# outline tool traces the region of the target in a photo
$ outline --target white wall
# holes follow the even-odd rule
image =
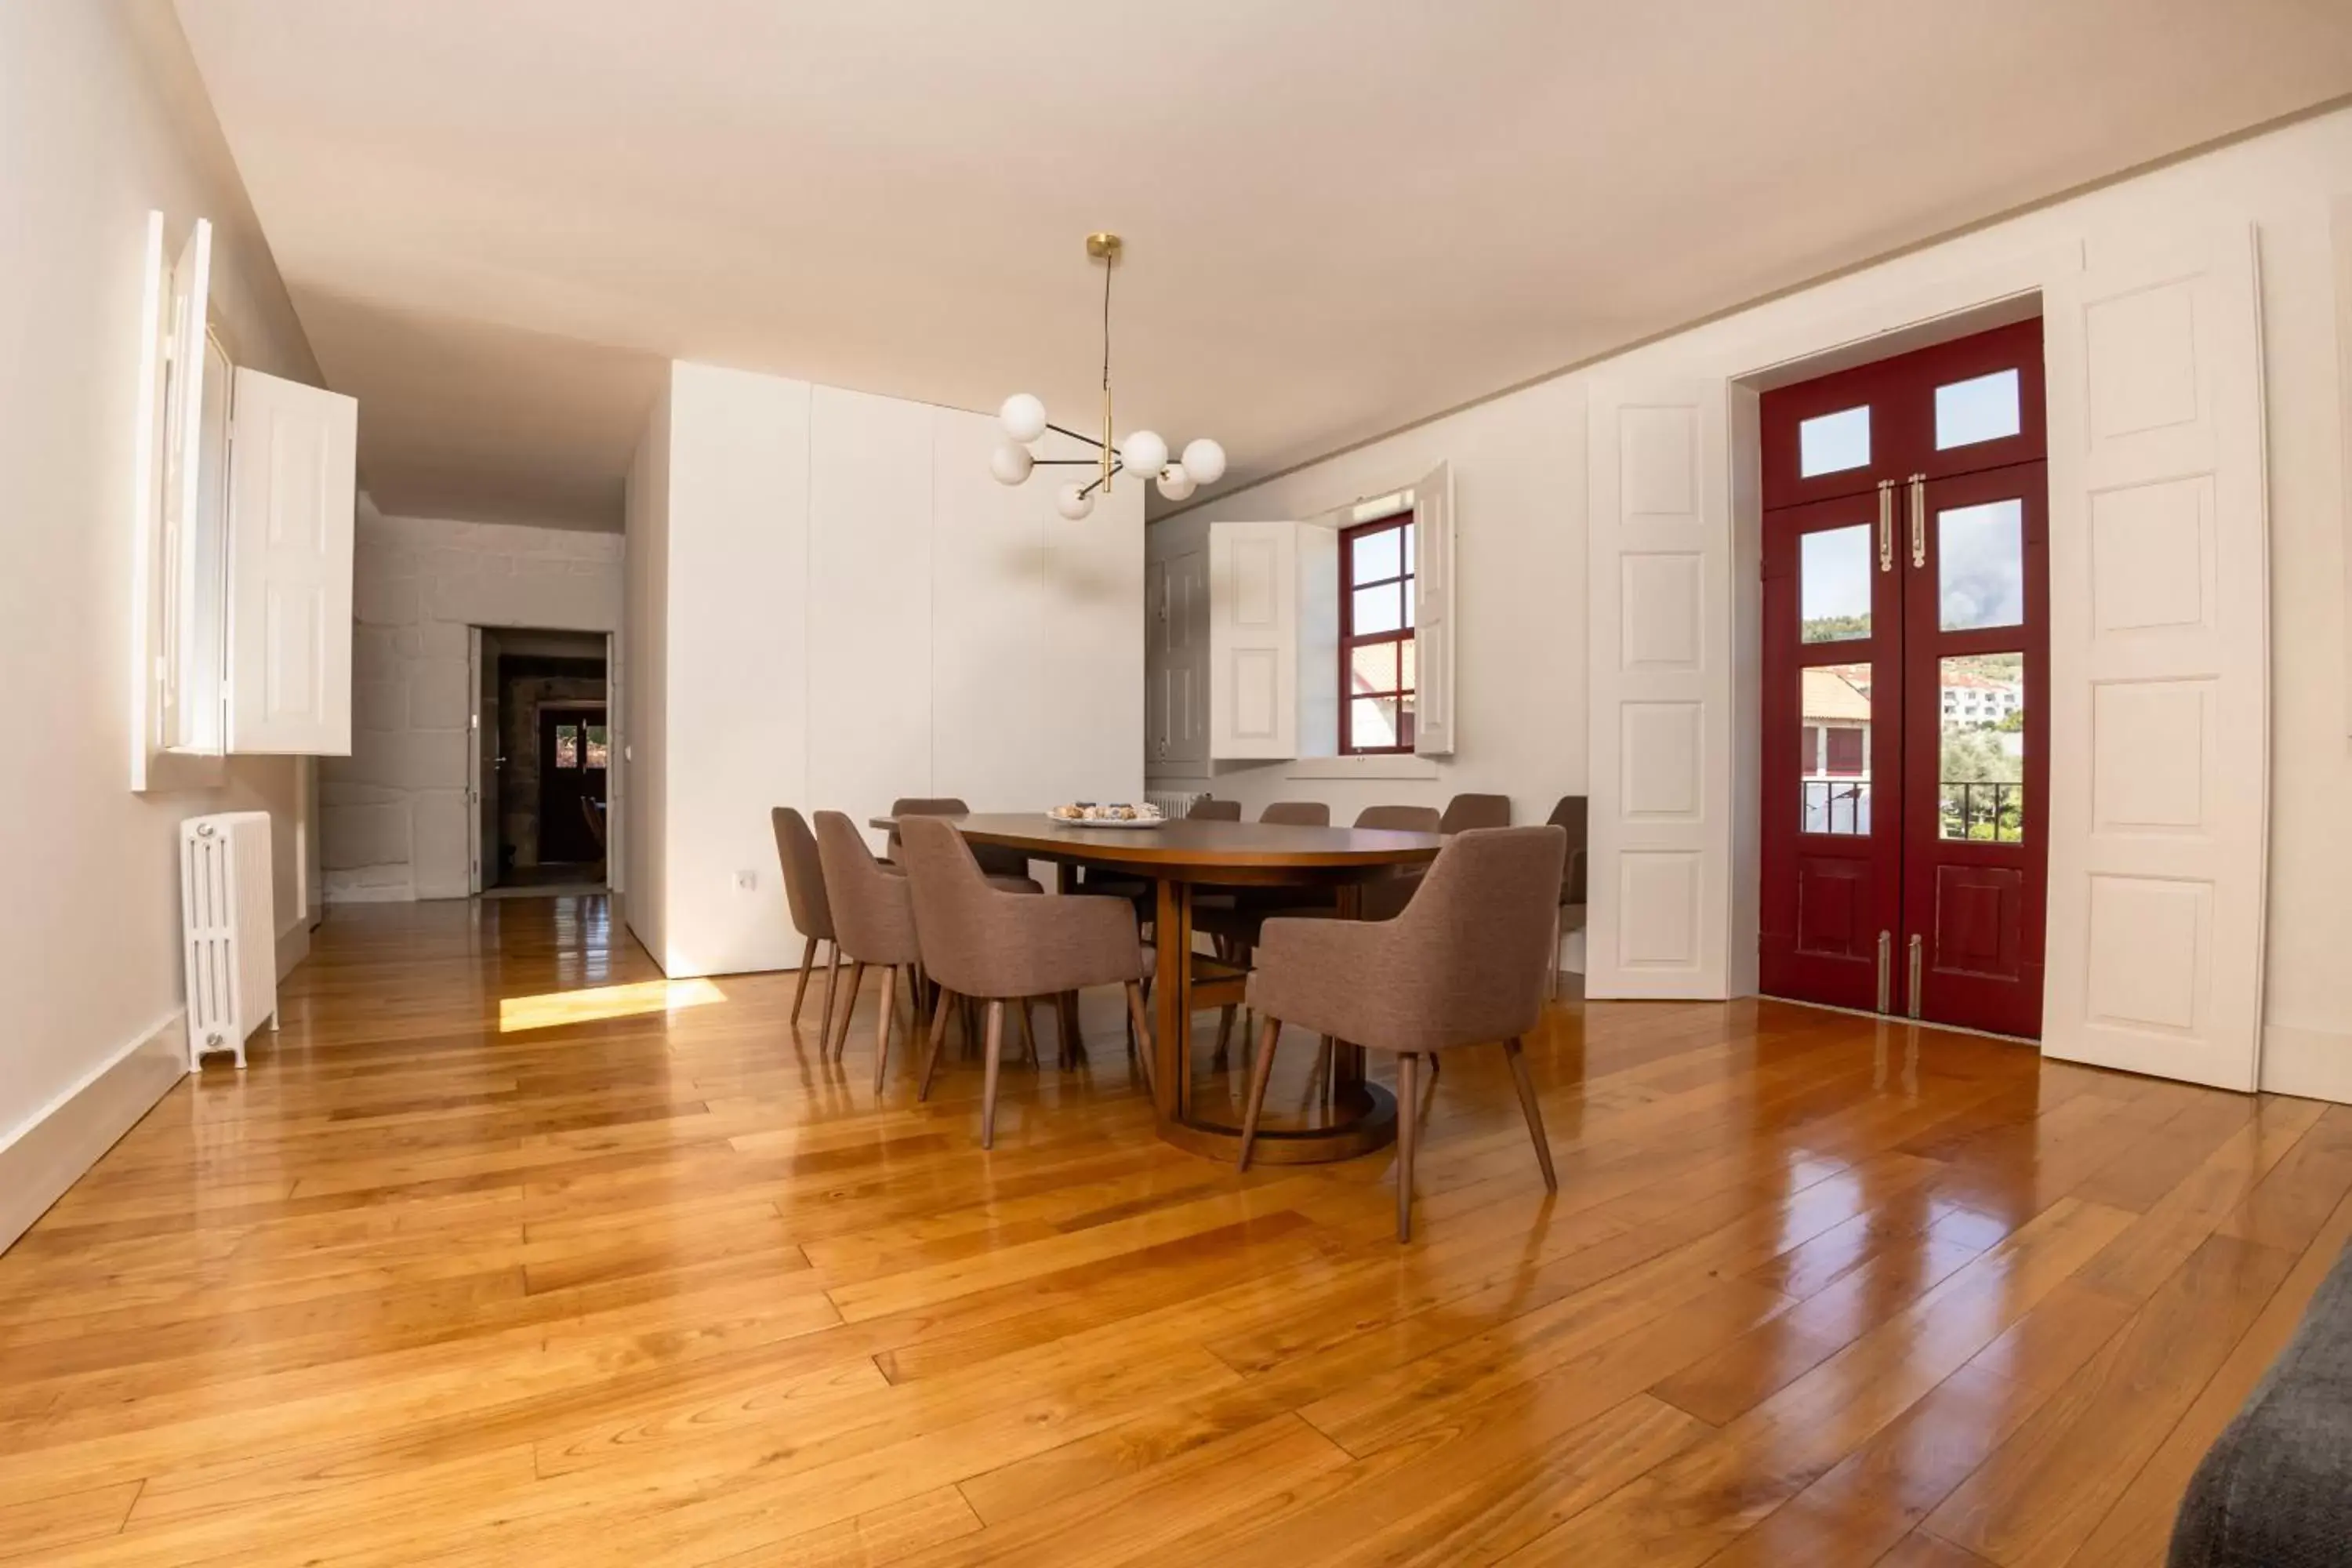
[[[2273,582],[2273,764],[2264,1085],[2352,1100],[2352,747],[2347,747],[2346,442],[2329,226],[2331,203],[2352,189],[2352,110],[2340,110],[2102,189],[1705,325],[1205,504],[1177,521],[1300,517],[1407,484],[1440,458],[1456,465],[1460,555],[1459,753],[1416,778],[1301,778],[1346,767],[1273,764],[1219,773],[1202,784],[1253,806],[1284,796],[1329,799],[1341,817],[1371,799],[1438,801],[1460,789],[1508,793],[1523,820],[1586,784],[1585,402],[1595,377],[1735,376],[1901,324],[1889,311],[1942,280],[2000,269],[2022,256],[2071,246],[2089,249],[2198,221],[2254,220],[2261,233]]]
[[[11,553],[0,584],[0,727],[17,745],[0,815],[0,992],[8,1001],[0,1039],[0,1245],[5,1245],[179,1075],[173,1057],[182,998],[176,825],[190,815],[254,807],[271,811],[281,952],[302,951],[308,764],[293,759],[242,759],[195,770],[203,787],[136,796],[128,792],[132,484],[144,233],[150,209],[165,212],[167,246],[175,249],[199,216],[215,223],[212,297],[233,352],[244,364],[310,384],[320,377],[168,7],[78,0],[0,6],[0,189],[7,193],[7,221],[0,229],[0,288],[11,302],[8,352],[0,357],[0,516]]]
[[[679,363],[639,454],[630,490],[628,591],[635,760],[627,764],[632,863],[629,926],[672,976],[769,969],[798,963],[802,941],[790,926],[767,813],[776,805],[845,810],[862,822],[900,795],[958,795],[979,809],[1036,809],[1069,798],[1131,798],[1141,791],[1141,489],[1131,483],[1082,523],[1059,519],[1045,479],[1008,490],[987,476],[994,424],[986,416],[751,374]]]
[[[609,533],[379,515],[363,505],[357,524],[353,595],[353,754],[320,762],[321,836],[328,899],[338,902],[465,897],[469,892],[467,742],[473,695],[469,684],[469,625],[606,633],[621,629],[624,540]]]

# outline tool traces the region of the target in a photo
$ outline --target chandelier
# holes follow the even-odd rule
[[[1097,233],[1086,237],[1087,255],[1104,268],[1103,313],[1102,433],[1099,440],[1050,422],[1043,401],[1028,393],[1016,394],[1003,401],[999,416],[1006,439],[996,447],[990,459],[992,476],[1007,486],[1021,485],[1037,466],[1093,468],[1099,470],[1091,482],[1064,484],[1056,497],[1057,509],[1066,519],[1082,520],[1091,513],[1096,490],[1110,494],[1115,475],[1122,471],[1154,477],[1162,496],[1171,500],[1185,500],[1200,484],[1213,484],[1225,471],[1226,457],[1219,443],[1202,437],[1186,444],[1179,459],[1171,460],[1166,440],[1151,430],[1131,430],[1122,441],[1114,441],[1109,356],[1110,289],[1112,273],[1121,256],[1124,243],[1117,234]],[[1093,458],[1039,458],[1028,448],[1051,430],[1097,449]]]

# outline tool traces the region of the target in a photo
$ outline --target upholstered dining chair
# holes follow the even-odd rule
[[[1185,820],[1221,821],[1241,821],[1241,807],[1239,802],[1203,795],[1193,801],[1185,813]]]
[[[1364,884],[1360,897],[1360,918],[1374,921],[1392,919],[1406,907],[1420,885],[1423,874],[1419,868],[1397,872]],[[1418,805],[1374,805],[1360,811],[1353,825],[1359,828],[1433,833],[1444,831],[1442,814],[1434,807]]]
[[[1588,797],[1572,795],[1560,797],[1547,821],[1566,832],[1568,850],[1564,865],[1552,949],[1552,966],[1548,994],[1557,995],[1559,975],[1559,948],[1567,934],[1585,928],[1587,898],[1586,869],[1589,843]]]
[[[900,797],[893,802],[891,811],[893,818],[913,816],[961,816],[969,813],[969,805],[958,797]],[[996,846],[974,846],[976,858],[988,875],[1029,879],[1027,858],[1016,850]],[[899,860],[900,836],[895,829],[888,837],[887,857],[894,864]]]
[[[1419,893],[1397,919],[1378,922],[1274,919],[1265,922],[1246,996],[1263,1020],[1241,1136],[1240,1168],[1249,1163],[1282,1023],[1397,1056],[1397,1237],[1410,1240],[1413,1170],[1419,1133],[1419,1068],[1423,1059],[1458,1046],[1499,1041],[1509,1063],[1547,1188],[1557,1191],[1557,1180],[1521,1039],[1540,1020],[1548,965],[1543,946],[1552,925],[1566,854],[1566,833],[1549,826],[1467,831],[1451,840],[1431,866]]]
[[[1141,1059],[1149,1061],[1150,1032],[1142,1009],[1141,982],[1148,971],[1132,908],[1125,900],[1083,895],[1030,899],[991,885],[961,834],[949,823],[918,816],[902,819],[902,853],[911,885],[916,928],[927,972],[944,990],[931,1022],[918,1095],[927,1099],[946,1026],[948,993],[984,1002],[986,1010],[982,1145],[992,1148],[1005,1002],[1108,984],[1123,986]]]
[[[796,1028],[821,941],[831,948],[821,1019],[820,1042],[831,1039],[836,985],[841,957],[817,844],[805,819],[794,807],[772,807],[772,821],[793,925],[804,935],[804,946],[790,1014],[790,1024]]]
[[[839,1036],[829,1044],[836,1058],[845,1049],[850,1016],[864,973],[870,964],[886,970],[879,1007],[875,1050],[875,1090],[878,1097],[885,1086],[890,1030],[898,1011],[898,982],[902,969],[907,976],[910,1004],[908,1036],[910,1039],[920,1016],[916,969],[920,958],[908,877],[876,859],[862,834],[845,814],[820,810],[815,816],[814,837],[835,924],[836,951],[845,952],[853,962],[847,1005],[843,1007]]]
[[[1465,793],[1454,795],[1442,813],[1438,831],[1450,835],[1474,829],[1506,827],[1511,825],[1510,797],[1499,795]]]
[[[1328,826],[1331,813],[1327,803],[1314,801],[1284,801],[1268,804],[1260,813],[1259,821],[1266,824],[1313,826]]]

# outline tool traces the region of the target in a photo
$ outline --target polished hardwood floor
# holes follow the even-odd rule
[[[977,1148],[977,1068],[950,1062],[930,1104],[915,1104],[904,1056],[875,1104],[870,992],[840,1065],[786,1026],[790,975],[665,985],[594,898],[339,910],[284,992],[284,1028],[241,1078],[222,1063],[180,1086],[0,1262],[0,1558],[79,1564],[2154,1564],[2188,1472],[2273,1354],[2352,1226],[2352,1109],[2219,1093],[2043,1062],[2030,1048],[1778,1005],[1561,1005],[1531,1046],[1561,1183],[1546,1199],[1498,1052],[1456,1053],[1433,1092],[1415,1242],[1395,1244],[1387,1158],[1234,1174],[1154,1139],[1109,994],[1087,999],[1089,1066],[1041,1071],[1010,1070],[995,1152]]]

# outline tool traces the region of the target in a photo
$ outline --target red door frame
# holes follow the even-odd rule
[[[2047,452],[2041,321],[2036,318],[1764,394],[1759,407],[1764,524],[1760,967],[1767,993],[2031,1037],[2040,1030],[2047,851]],[[1950,655],[2021,649],[2025,656],[2026,748],[2022,842],[1993,845],[1941,838],[1938,822],[1942,735],[1940,659]],[[1872,832],[1865,836],[1804,833],[1801,749],[1805,668],[1870,663]],[[1947,508],[2010,496],[2024,500],[2025,626],[1944,634],[1938,621],[1937,515]],[[1804,645],[1798,562],[1804,534],[1868,521],[1876,543],[1884,489],[1891,528],[1891,570],[1874,573],[1870,638]],[[1935,388],[2010,368],[2019,371],[2019,434],[1938,451],[1935,443]],[[1810,418],[1862,406],[1870,408],[1870,459],[1858,467],[1807,479],[1800,475],[1801,426]],[[1910,985],[1910,937],[1920,938],[1919,985]],[[1892,937],[1886,984],[1877,953],[1879,931]],[[1911,537],[1914,482],[1920,497],[1920,538]],[[2006,922],[2001,940],[1987,947],[1987,920]]]

